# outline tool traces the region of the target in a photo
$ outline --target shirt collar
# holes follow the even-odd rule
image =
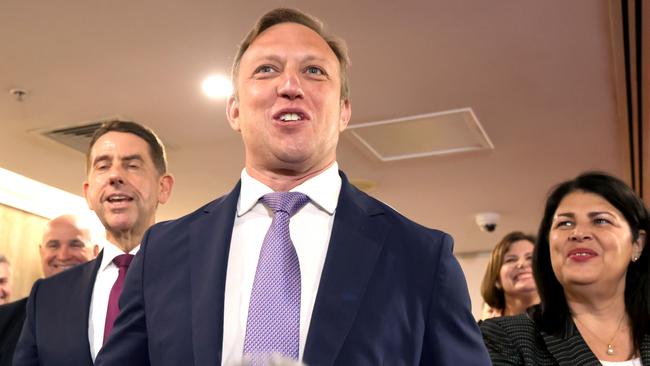
[[[338,173],[338,165],[336,161],[332,165],[317,175],[290,190],[292,192],[299,192],[307,195],[312,203],[329,214],[333,215],[337,206],[341,185],[341,179]],[[258,202],[261,197],[268,193],[273,193],[272,189],[249,175],[244,167],[241,174],[241,186],[239,199],[237,209],[237,217],[242,216],[251,210]]]
[[[100,271],[104,270],[112,263],[113,259],[119,255],[124,254],[122,250],[112,243],[108,241],[106,241],[103,249],[102,260],[100,267]],[[129,254],[136,255],[141,245],[138,245],[130,251]]]

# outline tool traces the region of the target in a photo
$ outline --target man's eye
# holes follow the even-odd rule
[[[269,73],[274,71],[274,69],[272,66],[268,65],[263,65],[259,67],[255,70],[256,75],[258,73]]]
[[[306,72],[309,74],[316,75],[325,75],[325,74],[324,70],[316,66],[310,66],[306,68]]]

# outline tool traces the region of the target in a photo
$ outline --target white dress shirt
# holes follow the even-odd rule
[[[264,238],[273,218],[273,212],[265,207],[259,200],[264,195],[274,191],[269,187],[251,177],[244,168],[241,174],[241,188],[231,241],[228,262],[225,292],[224,315],[224,329],[222,351],[222,366],[241,363],[246,329],[249,303],[260,252]],[[299,358],[302,358],[315,300],[330,238],[341,185],[341,179],[338,173],[338,166],[336,162],[326,170],[291,190],[305,194],[310,198],[310,202],[295,214],[290,221],[290,235],[299,259],[301,275],[301,297],[299,347]]]
[[[109,300],[110,292],[118,276],[119,270],[117,266],[113,263],[113,259],[119,255],[124,254],[122,250],[113,244],[107,241],[103,249],[102,260],[95,279],[92,294],[89,313],[89,320],[88,335],[92,360],[94,361],[103,344],[103,340],[107,310]],[[128,253],[135,255],[141,247],[138,245]]]

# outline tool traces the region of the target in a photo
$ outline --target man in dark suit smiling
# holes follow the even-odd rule
[[[131,258],[138,251],[142,237],[146,229],[155,222],[155,213],[159,203],[165,203],[171,194],[174,179],[166,172],[166,159],[162,143],[151,130],[134,122],[112,121],[102,125],[93,136],[87,156],[87,180],[83,185],[84,194],[89,206],[97,215],[106,230],[106,242],[102,251],[96,259],[35,283],[26,306],[27,316],[14,356],[14,366],[41,365],[91,365],[100,348],[107,339],[119,311],[117,303]]]
[[[489,360],[470,310],[469,297],[462,272],[452,253],[452,240],[448,234],[418,226],[384,204],[355,189],[338,169],[335,153],[339,135],[347,126],[351,115],[347,77],[348,53],[340,41],[325,34],[319,21],[294,9],[276,9],[263,16],[241,44],[233,66],[234,95],[228,99],[227,114],[231,127],[242,135],[245,148],[245,166],[235,190],[183,218],[151,227],[129,273],[121,301],[122,311],[110,340],[97,358],[97,365],[195,365],[268,364],[269,357],[295,360],[311,365],[490,365]]]

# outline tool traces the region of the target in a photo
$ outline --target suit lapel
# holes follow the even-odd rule
[[[556,336],[542,331],[541,333],[547,348],[560,366],[568,366],[599,365],[600,363],[586,343],[571,320],[567,320],[566,328],[562,335]]]
[[[190,283],[192,318],[192,325],[194,364],[199,365],[216,365],[221,363],[222,353],[224,300],[226,274],[230,244],[240,187],[240,183],[226,196],[206,206],[202,213],[191,225],[189,241],[190,249]]]
[[[64,328],[69,327],[75,327],[74,337],[69,340],[71,347],[64,347],[61,349],[79,349],[79,352],[72,352],[77,360],[78,364],[92,364],[92,357],[90,351],[90,345],[88,336],[90,309],[91,300],[96,277],[100,266],[103,255],[103,249],[95,260],[82,265],[81,271],[81,275],[77,277],[79,282],[78,285],[72,284],[65,285],[72,290],[70,298],[65,300],[67,309],[65,313],[70,315],[71,319],[64,321]],[[63,360],[73,356],[68,354],[63,356]],[[79,344],[79,340],[84,340],[80,343]]]
[[[322,273],[306,343],[303,358],[304,362],[308,364],[329,365],[333,364],[345,340],[346,335],[353,324],[369,280],[382,247],[388,228],[377,219],[383,212],[383,208],[367,196],[350,185],[345,176],[341,173],[343,180],[327,255]]]

